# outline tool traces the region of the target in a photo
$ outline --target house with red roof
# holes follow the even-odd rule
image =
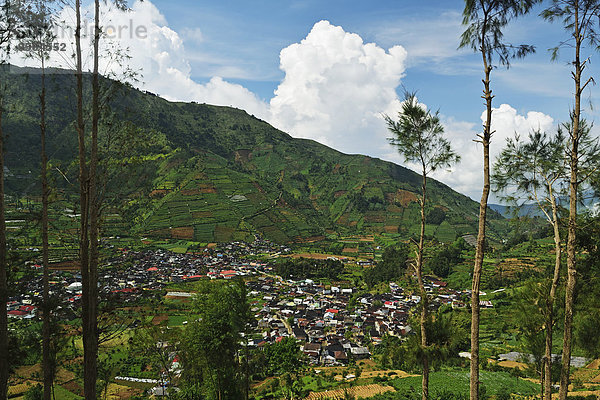
[[[28,313],[24,311],[17,310],[13,310],[7,312],[8,317],[17,318],[24,318]]]

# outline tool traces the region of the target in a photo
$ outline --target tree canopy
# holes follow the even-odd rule
[[[401,277],[406,271],[409,254],[409,249],[407,245],[402,244],[397,246],[390,246],[386,247],[382,255],[382,260],[374,267],[364,271],[364,281],[370,288],[381,282],[388,282]]]
[[[196,299],[194,303],[194,310],[200,316],[197,320],[187,325],[182,340],[182,360],[184,367],[184,375],[182,381],[186,383],[184,390],[195,390],[199,388],[194,385],[199,384],[202,392],[207,399],[236,399],[243,398],[242,366],[240,365],[238,353],[241,349],[242,335],[245,331],[249,316],[249,312],[244,281],[239,280],[232,283],[215,284],[214,282],[202,282]]]

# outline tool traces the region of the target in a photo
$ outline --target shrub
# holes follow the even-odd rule
[[[42,400],[43,398],[43,389],[42,385],[38,384],[36,385],[31,387],[26,391],[24,396],[24,400]]]

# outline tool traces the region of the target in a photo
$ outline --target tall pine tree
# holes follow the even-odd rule
[[[533,47],[527,45],[513,46],[506,43],[503,36],[503,30],[512,19],[528,12],[537,0],[465,0],[465,7],[463,13],[463,24],[467,27],[461,37],[460,47],[468,47],[481,55],[484,74],[483,85],[483,97],[486,104],[485,119],[482,133],[478,135],[478,141],[483,145],[483,188],[480,203],[475,259],[473,270],[471,308],[472,312],[471,331],[470,400],[479,400],[479,322],[480,318],[479,299],[479,293],[486,235],[485,229],[488,201],[490,190],[490,145],[492,134],[492,102],[491,75],[495,56],[499,63],[508,67],[511,57],[522,57],[534,51]]]

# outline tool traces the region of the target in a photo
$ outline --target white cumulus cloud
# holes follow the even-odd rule
[[[268,116],[268,105],[241,85],[228,82],[219,77],[214,77],[204,84],[199,84],[191,79],[191,68],[185,52],[183,39],[178,33],[169,27],[167,22],[156,6],[149,1],[134,1],[130,10],[124,11],[101,2],[101,23],[107,35],[101,41],[101,55],[99,69],[102,74],[122,79],[124,70],[128,68],[138,73],[137,82],[132,82],[136,87],[156,93],[169,100],[178,101],[193,101],[241,108],[264,119]],[[74,68],[75,64],[72,57],[74,42],[75,10],[66,6],[61,12],[58,20],[63,22],[65,28],[59,30],[59,41],[65,43],[68,51],[63,52],[53,51],[48,65],[65,68]],[[91,36],[93,29],[93,10],[91,6],[83,11],[83,22],[84,32],[89,32],[88,39],[82,42],[85,70],[91,70],[92,62]],[[16,54],[11,61],[19,65],[37,66],[36,60],[22,60],[20,54]],[[183,32],[188,39],[201,40],[201,30],[192,30]],[[127,55],[125,59],[113,56],[117,51]]]
[[[182,30],[182,34],[183,38],[197,44],[204,42],[204,36],[200,28],[185,28]]]
[[[306,38],[283,49],[280,54],[280,68],[286,74],[270,102],[271,110],[271,122],[277,127],[297,137],[310,138],[347,153],[361,153],[370,152],[385,143],[386,129],[381,117],[381,113],[392,113],[399,108],[396,90],[404,74],[407,52],[400,46],[395,46],[386,51],[373,43],[364,43],[359,35],[346,32],[339,26],[335,26],[326,21],[321,21],[315,24]]]
[[[447,119],[444,122],[446,135],[451,142],[453,147],[461,156],[461,162],[450,171],[440,170],[433,174],[435,178],[445,183],[454,189],[478,201],[481,197],[483,181],[483,149],[481,144],[475,142],[476,134],[482,132],[482,125],[476,126],[475,124]],[[517,110],[507,104],[502,104],[498,108],[494,108],[492,116],[492,128],[493,134],[490,146],[491,167],[504,147],[507,139],[513,137],[515,133],[525,136],[535,129],[550,132],[555,128],[553,118],[540,112],[529,112],[525,115],[518,114]],[[481,117],[482,124],[485,120],[485,112],[482,112]],[[494,196],[491,196],[492,201],[496,201]]]

